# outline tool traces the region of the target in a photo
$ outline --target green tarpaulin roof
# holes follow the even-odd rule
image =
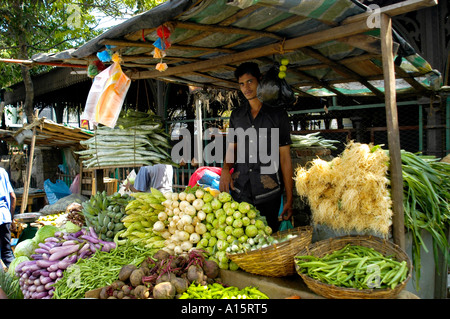
[[[205,0],[201,1],[179,0],[166,2],[144,13],[131,18],[88,42],[79,48],[55,54],[38,54],[32,57],[33,61],[71,64],[75,66],[87,66],[97,59],[96,54],[106,49],[105,45],[114,45],[113,52],[118,52],[122,59],[122,69],[133,79],[150,78],[196,86],[206,86],[237,89],[237,84],[234,78],[234,69],[244,61],[256,61],[264,73],[275,63],[286,57],[289,61],[286,80],[298,94],[311,96],[336,95],[372,95],[383,96],[383,71],[381,61],[381,43],[378,28],[369,8],[354,0]],[[425,94],[440,85],[440,75],[394,31],[394,37],[397,61],[396,72],[398,93],[411,92]],[[166,56],[161,59],[153,58],[154,43],[158,38],[156,30],[162,24],[172,29],[169,39],[171,46],[165,52]],[[156,63],[167,63],[168,69],[162,72],[155,70]],[[395,14],[402,13],[400,6],[394,4],[388,13]],[[435,4],[431,1],[423,1],[410,10]],[[410,6],[413,1],[404,1]]]

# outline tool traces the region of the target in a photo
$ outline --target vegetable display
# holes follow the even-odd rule
[[[100,295],[100,299],[146,299],[150,298],[159,299],[170,299],[179,298],[189,287],[192,284],[206,285],[208,282],[213,283],[217,276],[218,272],[218,265],[205,260],[204,252],[193,249],[188,253],[177,255],[171,255],[165,251],[160,250],[153,255],[142,262],[138,267],[132,264],[123,266],[120,271],[116,280],[111,284],[102,288]]]
[[[164,207],[160,203],[166,199],[159,190],[152,188],[150,193],[136,193],[132,194],[132,199],[125,208],[125,213],[126,215],[122,220],[125,230],[119,232],[117,237],[125,238],[132,243],[149,248],[162,248],[164,244],[164,238],[154,232],[154,225],[158,220],[158,214],[164,210]]]
[[[94,195],[89,200],[82,203],[82,213],[84,217],[86,225],[89,227],[93,227],[95,231],[99,235],[102,240],[112,241],[118,232],[124,229],[124,226],[122,220],[125,214],[125,208],[131,199],[129,195],[127,194],[122,195],[116,192],[112,195],[107,195],[105,191],[101,192],[98,192]]]
[[[21,290],[25,299],[50,299],[53,295],[55,289],[54,285],[63,275],[63,271],[80,259],[88,258],[98,250],[108,252],[116,247],[115,243],[103,241],[99,239],[91,227],[89,231],[85,228],[76,233],[55,232],[53,237],[47,237],[44,243],[40,242],[31,257],[31,260],[22,262],[16,266],[15,271],[18,277]]]
[[[20,290],[19,280],[15,275],[10,273],[9,271],[7,272],[0,270],[0,299],[23,299],[23,295],[21,289]],[[2,296],[2,291],[4,294],[4,296]]]
[[[97,251],[88,258],[80,259],[70,267],[64,271],[62,278],[55,283],[54,289],[53,299],[75,299],[84,298],[86,292],[98,288],[109,285],[117,279],[121,268],[126,265],[132,264],[138,266],[149,256],[153,255],[156,251],[149,249],[144,249],[127,242],[108,252],[101,250]]]
[[[181,296],[179,299],[269,299],[267,295],[263,293],[255,287],[246,287],[240,290],[238,287],[231,286],[229,287],[224,287],[222,284],[216,283],[205,285],[196,284],[192,283],[189,287]]]
[[[237,270],[238,266],[226,256],[226,248],[235,241],[243,243],[249,238],[255,237],[258,233],[270,235],[273,231],[267,224],[265,220],[260,218],[259,212],[253,206],[246,202],[239,203],[233,200],[229,193],[221,192],[215,196],[198,186],[186,188],[184,192],[164,194],[167,200],[161,204],[166,207],[164,213],[158,215],[159,221],[155,222],[153,230],[160,233],[162,237],[166,239],[164,250],[177,254],[188,251],[193,247],[207,251],[210,255],[210,259],[218,263],[221,269]]]
[[[301,149],[313,147],[321,147],[331,149],[333,150],[338,149],[333,145],[341,142],[337,140],[333,140],[325,139],[320,136],[320,132],[316,132],[304,135],[291,134],[291,139],[293,143],[291,145],[292,148]]]
[[[98,166],[131,165],[141,164],[144,165],[153,165],[159,163],[175,165],[172,161],[168,151],[171,147],[169,141],[169,137],[163,128],[161,118],[155,114],[128,110],[120,115],[114,128],[110,128],[106,126],[98,126],[93,137],[84,141],[79,142],[89,149],[76,152],[80,156],[83,161],[83,165],[88,168]]]
[[[408,269],[406,261],[396,261],[392,256],[385,256],[372,248],[356,245],[349,244],[344,247],[320,258],[311,255],[295,256],[295,260],[300,272],[306,274],[310,277],[324,283],[341,287],[361,289],[386,288],[392,289],[405,280],[408,274]]]
[[[404,188],[404,194],[403,203],[405,218],[405,227],[411,232],[412,238],[412,261],[414,266],[416,283],[418,288],[421,271],[420,251],[422,246],[427,253],[428,250],[421,236],[422,229],[427,231],[432,235],[435,261],[436,266],[438,263],[438,257],[437,252],[440,251],[443,255],[448,264],[450,264],[450,254],[449,256],[450,245],[447,239],[447,235],[450,224],[450,164],[445,162],[440,162],[436,157],[432,156],[418,155],[403,150],[401,151],[402,167],[402,173]]]
[[[36,222],[45,225],[51,225],[55,226],[60,227],[66,219],[67,213],[65,212],[60,212],[58,213],[51,214],[45,215],[43,215],[38,218]]]
[[[259,234],[252,238],[248,238],[246,242],[242,243],[237,240],[233,242],[226,248],[226,252],[230,254],[242,253],[253,250],[264,248],[274,244],[278,244],[296,237],[298,235],[289,234],[284,237],[277,239],[272,236],[264,234]]]
[[[326,161],[318,158],[312,161],[311,167],[307,168],[300,166],[295,171],[295,184],[298,194],[306,198],[310,206],[312,214],[312,220],[314,224],[323,224],[335,230],[342,231],[372,232],[387,237],[392,221],[392,202],[389,190],[388,168],[389,158],[380,146],[351,142],[346,145],[346,149],[337,157],[330,161]]]

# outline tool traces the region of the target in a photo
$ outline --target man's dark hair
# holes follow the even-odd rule
[[[261,75],[259,67],[257,63],[251,62],[245,62],[238,66],[234,73],[236,79],[239,80],[239,76],[240,77],[245,74],[250,74],[260,80]]]

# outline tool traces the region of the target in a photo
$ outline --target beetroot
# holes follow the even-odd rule
[[[190,265],[187,271],[187,278],[191,283],[194,282],[201,283],[203,280],[204,273],[201,267],[197,265]]]
[[[215,261],[211,260],[206,260],[204,263],[203,267],[203,271],[205,275],[209,278],[213,279],[217,277],[219,275],[220,269],[218,265]]]
[[[153,288],[153,297],[156,299],[174,299],[176,292],[176,290],[174,286],[169,282],[162,282],[158,284]]]

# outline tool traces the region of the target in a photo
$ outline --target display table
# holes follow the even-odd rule
[[[34,199],[37,199],[42,198],[46,201],[47,201],[46,197],[46,193],[43,191],[41,192],[33,192],[28,194],[27,205],[27,212],[32,212],[32,206]],[[22,199],[23,193],[16,193],[16,207],[21,207],[22,203]]]
[[[271,299],[283,299],[295,296],[301,299],[325,299],[325,298],[316,294],[309,289],[301,278],[301,277],[296,274],[289,276],[279,278],[256,275],[240,270],[236,271],[226,270],[220,270],[220,277],[225,284],[243,289],[249,286],[254,286],[267,295]],[[397,296],[397,299],[418,299],[420,298],[408,291],[404,290]],[[102,288],[99,288],[86,292],[85,298],[99,298],[99,294]]]

